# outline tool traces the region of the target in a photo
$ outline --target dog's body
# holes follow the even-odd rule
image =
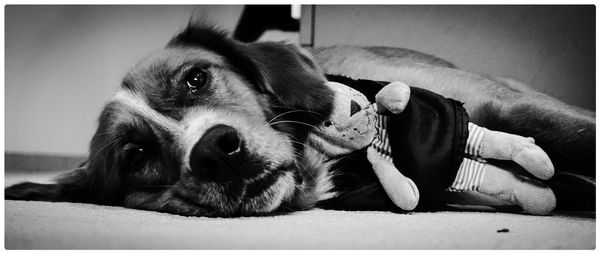
[[[453,98],[463,102],[471,121],[491,129],[533,137],[536,141],[551,157],[559,172],[555,178],[545,183],[551,185],[559,197],[559,209],[576,209],[581,208],[594,209],[593,183],[589,184],[586,192],[583,186],[576,191],[570,190],[566,185],[574,184],[566,179],[572,171],[595,179],[595,113],[590,111],[568,105],[549,96],[535,91],[524,84],[508,78],[493,77],[487,78],[458,69],[453,64],[432,56],[409,50],[396,48],[374,47],[338,46],[316,49],[312,52],[320,65],[327,74],[340,74],[359,79],[386,80],[401,80],[413,86],[428,89],[449,98]],[[335,202],[335,206],[346,206],[350,209],[370,209],[376,205],[372,203],[364,207],[354,203],[356,196],[347,201],[342,198]],[[364,200],[374,200],[373,194],[364,193]],[[384,209],[392,209],[389,203],[385,205],[379,204]],[[384,195],[378,191],[378,195]]]
[[[238,43],[211,29],[192,25],[170,41],[165,49],[143,60],[126,75],[118,92],[107,104],[99,119],[99,127],[91,142],[88,161],[82,167],[62,176],[56,184],[45,185],[26,183],[10,187],[5,191],[8,199],[84,202],[104,204],[198,216],[234,216],[298,210],[318,206],[336,209],[389,209],[393,207],[365,162],[364,154],[359,153],[341,158],[325,158],[305,143],[308,133],[331,113],[332,92],[323,85],[326,73],[376,80],[400,80],[412,86],[421,87],[464,102],[472,121],[488,128],[533,137],[550,155],[559,173],[568,171],[595,178],[595,118],[592,112],[569,106],[509,79],[489,79],[456,69],[453,65],[437,58],[402,49],[376,48],[334,47],[314,50],[315,62],[309,54],[293,46],[276,43]],[[571,203],[573,196],[594,194],[559,183],[554,187],[557,192],[559,207],[570,208],[591,207],[587,199],[578,199]]]

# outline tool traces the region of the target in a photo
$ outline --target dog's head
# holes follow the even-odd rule
[[[270,42],[244,44],[230,39],[222,32],[202,26],[190,25],[172,39],[165,48],[142,60],[125,76],[116,94],[108,101],[99,118],[98,128],[91,141],[88,160],[82,167],[61,176],[55,184],[23,183],[7,188],[5,192],[7,199],[83,202],[120,206],[198,216],[233,216],[272,212],[282,208],[305,208],[320,197],[307,198],[311,190],[325,192],[314,180],[323,165],[309,159],[304,148],[307,132],[331,113],[333,92],[325,86],[326,79],[310,56],[295,46]]]

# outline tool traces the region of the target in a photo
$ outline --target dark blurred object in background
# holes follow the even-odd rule
[[[251,42],[255,41],[266,31],[272,29],[286,31],[292,31],[296,32],[299,31],[299,20],[292,18],[291,13],[292,8],[291,5],[247,5],[244,9],[233,35],[235,39],[245,42]]]

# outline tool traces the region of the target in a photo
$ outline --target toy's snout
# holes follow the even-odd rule
[[[350,109],[342,114],[332,117],[333,122],[333,126],[331,126],[341,133],[348,132],[356,132],[356,134],[350,134],[350,136],[366,134],[372,126],[374,122],[372,122],[375,116],[376,112],[376,107],[375,103],[367,105],[361,105],[355,101],[353,99],[350,103]],[[331,124],[328,125],[327,122],[332,123],[329,121],[325,122],[325,127],[330,127]]]
[[[375,126],[375,109],[369,101],[366,96],[355,90],[342,84],[333,82],[325,83],[335,92],[334,101],[332,102],[333,108],[328,120],[324,121],[313,134],[310,138],[312,143],[322,148],[323,152],[330,155],[339,155],[351,152],[368,146],[374,138],[376,133]]]

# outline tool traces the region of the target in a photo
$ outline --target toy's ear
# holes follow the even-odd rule
[[[49,184],[45,184],[26,182],[11,186],[5,189],[5,198],[8,200],[22,200],[45,201],[58,202],[62,201],[71,202],[84,202],[85,197],[84,196],[87,191],[88,178],[86,170],[80,168],[60,176],[56,181],[56,183]]]

